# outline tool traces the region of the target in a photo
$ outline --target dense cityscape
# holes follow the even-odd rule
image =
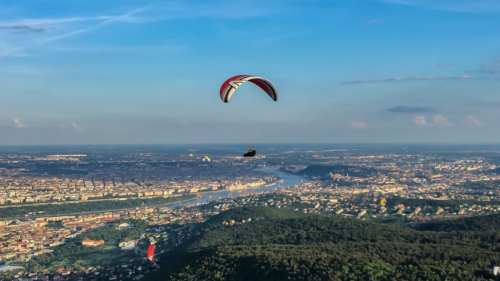
[[[304,214],[320,214],[357,220],[414,225],[420,222],[500,213],[500,153],[496,150],[475,152],[457,147],[444,151],[430,147],[412,148],[410,152],[403,148],[334,148],[320,147],[313,149],[304,147],[290,148],[277,146],[266,150],[261,157],[249,160],[209,148],[199,149],[184,148],[117,148],[112,151],[96,148],[91,151],[81,148],[82,152],[65,154],[27,148],[22,151],[3,150],[0,156],[0,250],[1,274],[8,280],[86,280],[138,280],[161,267],[147,260],[145,253],[147,245],[157,245],[156,261],[161,260],[161,254],[179,246],[201,232],[194,226],[233,208],[256,206],[295,210]],[[79,258],[62,260],[56,258],[69,244],[79,248]],[[251,223],[259,218],[249,218],[242,220],[230,219],[222,223],[228,227]],[[111,236],[95,235],[104,231],[114,232]],[[37,264],[47,255],[45,268]],[[97,259],[95,254],[101,252],[106,258]],[[210,157],[211,161],[203,161],[204,156]],[[98,236],[110,239],[91,239]]]

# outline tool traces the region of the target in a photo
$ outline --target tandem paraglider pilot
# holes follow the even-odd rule
[[[250,148],[249,146],[248,151],[247,153],[242,156],[246,157],[254,157],[256,155],[256,151],[251,147]]]
[[[270,81],[261,77],[254,76],[250,75],[236,75],[226,80],[222,85],[220,91],[220,98],[224,103],[228,103],[231,97],[238,87],[245,82],[249,82],[254,84],[263,90],[272,100],[277,101],[278,99],[278,93],[274,84]],[[253,157],[256,155],[256,151],[252,147],[248,147],[248,152],[243,155],[245,157]]]

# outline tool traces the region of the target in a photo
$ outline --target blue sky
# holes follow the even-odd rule
[[[253,1],[246,3],[236,1],[79,1],[40,1],[9,0],[0,2],[0,144],[251,143],[317,142],[328,143],[348,142],[471,143],[500,143],[500,39],[500,3],[496,0],[323,0],[300,1],[296,0]],[[271,79],[279,90],[279,100],[275,103],[251,83],[241,86],[227,105],[219,99],[219,87],[227,78],[238,74],[251,74]]]

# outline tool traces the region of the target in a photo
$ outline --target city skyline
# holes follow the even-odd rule
[[[296,1],[255,2],[251,5],[221,1],[199,3],[192,1],[147,2],[119,1],[96,5],[83,1],[40,3],[25,1],[4,1],[0,7],[0,145],[5,145],[225,143],[500,143],[500,126],[496,120],[500,106],[498,95],[500,76],[500,42],[495,28],[500,22],[500,5],[491,0],[471,1],[450,1],[374,0],[370,1],[317,1],[307,4]],[[250,74],[264,77],[274,82],[279,92],[279,101],[273,102],[254,85],[242,85],[227,105],[218,96],[221,83],[235,74]]]

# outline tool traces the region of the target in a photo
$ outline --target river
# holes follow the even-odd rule
[[[265,186],[260,187],[234,191],[226,191],[204,192],[199,194],[203,196],[200,198],[174,204],[166,205],[164,207],[173,208],[197,203],[202,203],[229,197],[234,197],[238,196],[243,193],[255,193],[265,191],[269,191],[274,189],[281,188],[292,187],[301,183],[307,182],[310,180],[304,177],[286,173],[281,172],[276,168],[272,168],[259,168],[254,170],[259,171],[263,171],[263,172],[276,174],[279,178],[283,180],[283,183],[277,183]]]

